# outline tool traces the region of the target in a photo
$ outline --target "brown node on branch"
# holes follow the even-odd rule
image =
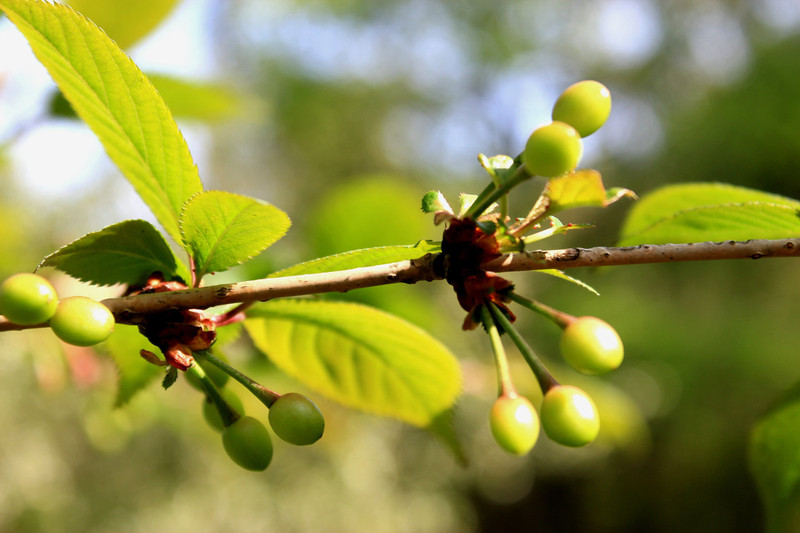
[[[190,367],[194,360],[192,355],[193,351],[208,349],[216,339],[215,323],[202,309],[186,309],[184,310],[171,310],[148,315],[145,322],[139,325],[139,332],[152,343],[161,349],[167,363],[180,370],[184,371]],[[133,287],[127,292],[131,295],[162,292],[188,289],[187,285],[177,281],[164,281],[163,276],[160,272],[154,272],[142,288]],[[148,351],[143,357],[152,353]],[[150,360],[150,356],[145,359]]]
[[[513,283],[491,272],[487,272],[482,268],[483,264],[501,256],[500,247],[494,234],[483,231],[473,219],[452,219],[443,233],[442,244],[441,266],[443,276],[454,289],[459,303],[468,313],[462,326],[467,331],[479,326],[480,320],[477,314],[481,305],[491,302],[498,306],[509,318],[513,323],[515,317],[506,304],[508,300],[506,294],[513,289]]]

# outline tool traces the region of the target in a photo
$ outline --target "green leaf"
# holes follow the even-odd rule
[[[272,301],[252,307],[244,326],[257,346],[280,368],[308,386],[346,405],[379,415],[394,417],[414,425],[431,429],[442,428],[441,416],[452,407],[461,387],[459,364],[451,353],[440,343],[422,330],[398,318],[375,309],[357,304],[325,301],[288,299]]]
[[[599,293],[592,287],[586,283],[578,279],[572,277],[564,273],[563,271],[555,269],[542,269],[531,271],[535,272],[547,274],[570,282],[581,287],[594,294],[599,296]]]
[[[181,234],[186,248],[194,259],[198,279],[211,272],[219,272],[241,263],[259,253],[278,240],[285,234],[291,224],[288,216],[281,210],[263,201],[223,191],[206,191],[195,196],[187,202],[181,214],[180,223]]]
[[[180,0],[68,0],[71,7],[93,21],[107,33],[120,47],[124,49],[129,47],[153,30],[172,10]]]
[[[580,207],[605,207],[625,196],[636,198],[632,191],[625,189],[617,188],[605,190],[600,173],[591,169],[584,169],[559,177],[550,179],[543,193],[549,200],[548,214],[568,209]]]
[[[154,87],[139,69],[119,48],[114,42],[95,25],[67,6],[36,0],[0,0],[0,7],[27,38],[36,56],[48,70],[64,95],[78,114],[96,134],[112,160],[131,183],[170,236],[179,241],[178,215],[185,201],[203,188],[186,144],[170,112]]]
[[[153,345],[143,336],[139,332],[137,327],[123,324],[116,324],[111,336],[101,345],[101,349],[112,358],[118,368],[118,390],[115,402],[116,406],[124,405],[139,391],[163,375],[163,367],[156,366],[145,361],[138,353],[142,348],[156,353],[160,353],[159,349]]]
[[[184,80],[168,76],[150,73],[148,77],[159,93],[175,118],[211,122],[235,117],[242,114],[245,102],[242,97],[229,88],[219,84],[204,82]],[[60,91],[56,91],[48,104],[51,115],[66,118],[77,118],[73,109]]]
[[[110,285],[121,283],[134,285],[144,282],[149,275],[156,271],[162,272],[166,279],[180,278],[185,281],[189,279],[187,269],[175,256],[162,235],[148,222],[141,220],[129,220],[109,226],[97,232],[88,234],[54,252],[46,257],[37,268],[49,266],[58,269],[79,280],[100,285]]]
[[[312,260],[289,267],[273,273],[268,277],[279,277],[335,271],[372,266],[406,260],[416,259],[430,253],[437,253],[441,251],[441,243],[433,241],[421,241],[414,245],[401,245],[370,248],[346,252]]]
[[[791,532],[800,530],[800,389],[797,389],[759,421],[750,435],[749,463],[763,501],[765,505],[769,530],[773,532]]]
[[[692,183],[664,187],[644,197],[631,211],[621,230],[620,245],[675,243],[709,241],[788,238],[800,236],[800,202],[789,198],[750,189],[717,183]]]

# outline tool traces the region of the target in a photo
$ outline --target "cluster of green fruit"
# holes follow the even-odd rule
[[[559,384],[547,371],[516,332],[511,329],[506,329],[534,370],[544,394],[539,415],[528,399],[517,394],[507,377],[505,384],[501,379],[501,392],[490,413],[490,425],[494,438],[502,448],[512,453],[522,455],[528,453],[537,441],[541,425],[548,437],[560,444],[572,447],[584,446],[595,440],[600,428],[598,411],[592,399],[582,390],[574,386]],[[624,354],[623,343],[614,328],[599,318],[588,316],[576,318],[545,307],[546,311],[555,312],[549,316],[563,328],[560,343],[562,358],[577,371],[590,375],[602,374],[618,367],[622,362]],[[510,324],[499,319],[504,328],[512,328]],[[505,353],[495,353],[496,357],[505,359]],[[529,301],[530,305],[545,306]],[[514,299],[523,300],[518,295]]]
[[[242,468],[253,471],[263,471],[270,465],[273,454],[273,444],[266,426],[256,417],[245,415],[244,404],[239,397],[226,383],[230,376],[236,378],[268,408],[268,421],[275,434],[285,442],[299,446],[312,445],[323,436],[325,424],[324,417],[316,404],[304,395],[293,392],[280,395],[265,388],[208,353],[198,354],[205,366],[198,365],[197,361],[187,372],[188,382],[205,393],[202,409],[205,420],[215,430],[221,432],[223,447],[230,458]]]
[[[500,308],[494,307],[485,315],[484,324],[490,335],[498,326],[513,339],[533,370],[542,389],[543,398],[539,415],[528,399],[517,394],[508,375],[502,344],[493,342],[500,378],[500,393],[490,413],[490,425],[494,438],[503,449],[519,455],[528,453],[537,441],[541,426],[550,439],[567,446],[578,447],[591,443],[599,433],[599,416],[594,401],[582,390],[573,386],[559,384],[518,334]],[[611,110],[611,96],[609,90],[600,82],[588,80],[576,83],[567,88],[555,102],[552,113],[553,122],[537,129],[530,135],[521,157],[528,173],[546,177],[556,177],[571,171],[577,166],[583,151],[581,139],[595,132],[606,122]],[[576,318],[510,292],[511,299],[546,316],[563,329],[560,346],[563,359],[578,372],[591,375],[602,374],[618,367],[623,360],[623,345],[617,332],[602,319],[587,316]]]
[[[609,90],[602,84],[596,81],[586,80],[574,84],[567,88],[555,102],[552,113],[553,122],[538,128],[530,136],[521,157],[531,174],[547,177],[554,177],[573,170],[579,162],[583,152],[582,139],[597,131],[606,121],[611,112],[611,96]]]
[[[108,338],[113,330],[115,322],[114,316],[103,304],[84,296],[71,296],[59,300],[56,290],[48,280],[38,274],[28,273],[18,273],[4,280],[0,287],[0,312],[9,322],[23,326],[30,326],[47,324],[58,337],[65,342],[78,346],[89,346],[97,344]]]

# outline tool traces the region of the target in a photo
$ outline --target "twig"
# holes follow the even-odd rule
[[[153,293],[109,299],[102,301],[115,315],[118,322],[132,324],[143,322],[140,315],[174,309],[206,308],[227,304],[270,300],[276,298],[316,294],[328,292],[344,292],[356,289],[398,283],[412,283],[442,279],[440,274],[435,271],[434,264],[437,254],[428,254],[418,259],[340,271],[265,279],[167,292]],[[543,250],[506,254],[482,266],[487,270],[498,272],[607,266],[711,260],[754,259],[773,257],[800,257],[800,238],[788,239],[736,241],[618,247],[572,248],[556,250]],[[44,326],[17,326],[0,315],[0,331],[18,330]]]

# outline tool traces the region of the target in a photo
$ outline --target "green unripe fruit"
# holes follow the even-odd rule
[[[214,429],[220,431],[224,431],[224,424],[216,406],[212,401],[207,398],[203,400],[202,410],[203,415],[207,423]],[[222,397],[228,404],[232,408],[240,415],[244,413],[244,408],[242,400],[231,389],[223,388],[218,391]]]
[[[243,416],[222,431],[222,437],[223,447],[228,455],[236,464],[245,469],[253,471],[263,471],[269,466],[273,453],[273,447],[271,438],[265,426],[258,420],[249,416]]]
[[[552,440],[565,446],[578,447],[586,445],[593,441],[599,433],[599,417],[596,407],[590,397],[580,389],[576,387],[559,385],[552,388],[545,394],[541,409],[541,424],[545,432]]]
[[[8,277],[0,286],[0,314],[4,315],[11,323],[22,325],[34,325],[44,323],[52,317],[56,310],[58,299],[55,289],[48,280],[36,274],[28,273],[20,273]]]
[[[578,318],[570,323],[563,331],[560,342],[561,352],[567,363],[580,372],[591,375],[604,373],[619,367],[624,357],[624,351],[622,341],[614,328],[604,321],[595,317],[586,316]]]
[[[324,418],[318,407],[308,398],[298,393],[288,393],[281,396],[270,406],[268,418],[272,428],[282,440],[295,445],[309,445],[314,443],[322,437],[325,424]]]
[[[63,341],[78,346],[89,346],[97,344],[108,338],[113,330],[115,322],[113,314],[102,304],[90,298],[82,296],[72,296],[59,301],[56,311],[49,323],[54,333]]]
[[[599,129],[606,121],[610,114],[611,108],[611,98],[610,91],[602,84],[596,81],[587,80],[576,83],[567,88],[560,96],[555,103],[552,114],[553,120],[565,122],[575,128],[582,138],[590,135]]]
[[[523,455],[529,452],[537,441],[540,430],[539,418],[532,404],[524,397],[516,395],[500,396],[495,402],[490,413],[490,426],[493,436],[500,447],[513,454]]]
[[[582,154],[582,143],[579,133],[571,126],[563,122],[556,121],[535,130],[530,136],[525,147],[522,158],[530,174],[548,177],[558,176],[574,169],[577,165]]]

